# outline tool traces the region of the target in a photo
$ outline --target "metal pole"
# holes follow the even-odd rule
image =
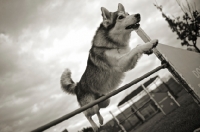
[[[161,64],[163,65],[159,66],[153,70],[136,79],[129,83],[111,92],[104,96],[103,96],[100,98],[78,109],[77,109],[74,111],[59,118],[53,121],[34,130],[31,131],[34,132],[40,132],[45,130],[66,120],[72,117],[77,114],[82,112],[91,107],[99,103],[104,101],[109,98],[117,94],[133,85],[148,77],[154,73],[162,69],[167,67],[169,65],[165,64]]]

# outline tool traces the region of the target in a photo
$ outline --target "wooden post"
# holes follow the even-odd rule
[[[174,97],[174,95],[173,97],[169,91],[167,92],[169,97],[174,100],[174,101],[180,108],[180,105],[176,100]]]
[[[123,126],[124,125],[121,125],[119,121],[114,115],[111,111],[109,111],[110,113],[113,117],[121,129],[122,130],[124,131],[122,132],[127,132]]]
[[[163,110],[161,106],[160,106],[158,102],[157,104],[157,102],[152,96],[146,89],[144,85],[142,83],[142,86],[145,92],[149,95],[150,99],[154,101],[154,102],[164,115],[166,115],[166,114]]]
[[[173,97],[177,98],[177,97],[173,91],[171,89],[162,79],[162,77],[161,79],[158,75],[158,77],[161,81],[166,87]]]
[[[128,122],[131,126],[132,128],[133,126],[133,124],[128,120],[127,119],[128,119],[121,109],[120,108],[119,106],[118,108],[119,110],[125,118],[125,120],[129,121]]]
[[[141,122],[144,122],[145,120],[144,116],[142,114],[135,105],[132,101],[132,99],[130,99],[132,103],[131,106],[131,107],[133,110],[133,112],[136,116]]]

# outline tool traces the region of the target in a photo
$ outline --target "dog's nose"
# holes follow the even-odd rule
[[[136,19],[137,18],[140,18],[140,14],[135,14]]]

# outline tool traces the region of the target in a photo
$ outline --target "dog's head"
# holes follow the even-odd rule
[[[118,10],[115,12],[109,12],[106,8],[102,7],[101,9],[102,13],[103,21],[102,23],[105,28],[113,32],[114,33],[127,33],[132,31],[138,29],[140,25],[139,26],[140,18],[140,14],[135,14],[129,15],[126,11],[125,13],[125,9],[123,5],[119,3],[118,6]]]
[[[135,14],[129,15],[126,11],[125,13],[125,9],[123,5],[119,3],[118,6],[118,10],[115,12],[109,12],[107,9],[103,7],[101,8],[103,20],[102,24],[101,24],[107,32],[109,37],[113,40],[119,42],[123,43],[123,41],[127,41],[129,40],[131,31],[138,29],[140,25],[139,23],[140,21],[140,14]]]

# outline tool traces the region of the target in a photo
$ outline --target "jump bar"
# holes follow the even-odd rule
[[[164,63],[160,66],[159,66],[151,71],[138,78],[123,86],[119,88],[96,100],[82,107],[77,109],[74,111],[59,118],[53,121],[51,121],[51,122],[36,129],[31,131],[32,132],[40,132],[45,130],[66,120],[76,115],[97,104],[104,101],[109,98],[117,94],[133,85],[148,77],[154,73],[158,71],[167,67],[169,65],[165,63]]]

